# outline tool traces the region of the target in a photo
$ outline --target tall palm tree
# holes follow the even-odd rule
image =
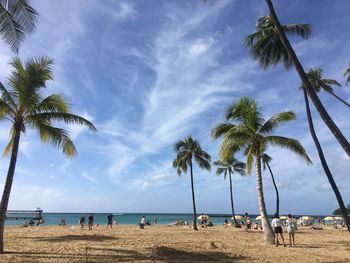
[[[316,68],[314,69],[310,69],[307,73],[307,75],[312,86],[316,92],[320,92],[321,88],[322,89],[328,93],[333,96],[348,107],[350,107],[350,104],[344,100],[334,93],[332,86],[336,86],[340,87],[341,85],[340,83],[333,79],[323,79],[322,76],[323,70],[320,68]]]
[[[346,82],[347,86],[350,82],[350,63],[349,61],[349,66],[344,73],[345,78],[347,76]]]
[[[263,165],[263,168],[265,171],[266,167],[267,167],[270,173],[275,190],[276,194],[276,207],[275,214],[279,214],[279,194],[278,190],[273,173],[271,168],[269,164],[272,160],[272,159],[268,154],[264,153],[261,156],[262,161]]]
[[[30,5],[28,0],[0,0],[0,34],[5,42],[9,45],[12,50],[17,53],[20,45],[23,41],[26,33],[30,33],[35,30],[38,17],[37,11],[32,7]]]
[[[38,131],[42,142],[51,144],[61,149],[66,156],[71,157],[76,154],[76,149],[66,130],[54,126],[54,123],[61,122],[68,124],[78,124],[87,126],[91,130],[96,131],[95,126],[86,119],[70,113],[69,106],[62,95],[53,94],[43,99],[42,91],[46,86],[46,82],[53,79],[52,67],[53,63],[52,59],[44,57],[39,58],[29,59],[24,65],[20,59],[14,59],[12,63],[13,70],[8,80],[9,90],[0,84],[1,97],[0,100],[0,119],[4,119],[10,121],[11,125],[11,134],[10,141],[5,150],[5,153],[11,153],[11,157],[10,162],[0,206],[0,254],[4,251],[3,245],[4,223],[14,176],[20,140],[21,135],[25,133],[27,128],[32,128]]]
[[[274,234],[268,219],[264,198],[261,168],[261,156],[269,146],[277,146],[288,149],[305,159],[309,164],[311,162],[302,145],[297,140],[271,134],[281,125],[290,121],[295,120],[295,115],[292,111],[280,112],[269,119],[265,120],[260,109],[255,101],[247,97],[243,97],[229,107],[225,116],[226,122],[216,125],[212,131],[212,137],[216,139],[223,136],[223,140],[220,147],[220,153],[221,159],[227,159],[234,153],[242,150],[246,157],[247,173],[250,174],[252,169],[253,163],[255,158],[255,166],[256,170],[259,207],[264,233],[264,239],[267,244],[274,244]]]
[[[293,49],[277,16],[271,0],[266,0],[266,2],[270,11],[270,16],[273,21],[274,29],[274,34],[278,36],[278,42],[275,41],[276,47],[272,47],[268,50],[264,50],[268,53],[273,54],[276,49],[282,45],[284,49],[283,49],[288,55],[292,61],[303,84],[304,92],[304,99],[306,107],[310,132],[312,137],[325,173],[330,183],[339,204],[340,208],[345,216],[349,232],[350,234],[350,222],[341,196],[336,185],[333,177],[328,167],[321,147],[313,127],[312,118],[308,102],[308,96],[311,99],[316,109],[325,123],[349,157],[350,155],[350,144],[333,121],[323,106],[311,84],[300,62]]]
[[[251,53],[254,59],[258,60],[264,69],[266,69],[270,66],[273,66],[281,62],[288,68],[294,65],[302,81],[305,85],[305,88],[314,105],[322,119],[349,157],[350,157],[350,144],[330,116],[319,99],[317,93],[313,88],[306,74],[286,36],[286,33],[300,36],[303,38],[307,38],[310,33],[310,26],[306,24],[281,25],[273,8],[271,0],[266,0],[270,10],[270,15],[259,18],[256,27],[257,31],[246,38],[246,46],[250,48]]]
[[[232,156],[229,160],[225,161],[217,161],[213,163],[217,167],[216,174],[219,175],[224,175],[225,180],[228,174],[230,185],[230,195],[231,205],[232,217],[234,222],[234,226],[238,228],[242,227],[238,223],[235,217],[234,206],[233,198],[232,179],[231,175],[235,173],[237,173],[244,177],[245,173],[245,167],[246,169],[245,163],[239,161]]]
[[[314,126],[310,107],[308,97],[308,95],[305,89],[303,87],[303,92],[306,110],[308,122],[310,130],[311,135],[317,150],[322,167],[335,195],[339,205],[342,214],[346,225],[349,232],[350,232],[350,220],[340,192],[337,186],[333,176],[328,166],[328,164],[326,160],[320,143],[316,134],[316,132]]]
[[[188,167],[190,168],[191,186],[192,193],[193,213],[193,229],[198,231],[197,226],[195,195],[194,189],[193,166],[193,160],[198,164],[200,168],[210,171],[211,167],[211,159],[210,155],[203,150],[202,149],[199,143],[190,136],[189,136],[182,140],[178,141],[175,146],[176,157],[173,162],[173,167],[176,169],[179,176],[183,173],[187,173]]]

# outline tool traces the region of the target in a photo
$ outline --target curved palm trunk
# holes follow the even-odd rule
[[[19,148],[20,134],[20,130],[16,129],[14,137],[14,142],[12,150],[10,162],[8,171],[1,200],[0,209],[0,253],[4,253],[4,228],[6,216],[7,209],[10,195],[14,176],[17,159],[18,150]]]
[[[265,244],[272,245],[274,244],[274,234],[268,218],[264,199],[263,191],[263,187],[261,169],[261,160],[260,155],[258,152],[256,159],[256,169],[257,183],[257,187],[259,206],[260,214],[262,218],[262,220],[261,218],[264,235]]]
[[[231,173],[229,172],[230,188],[230,194],[231,204],[232,216],[234,223],[234,227],[239,228],[241,227],[238,223],[236,219],[235,218],[234,206],[233,199],[233,195],[232,182]]]
[[[350,145],[349,143],[338,127],[331,118],[318,97],[309,80],[301,64],[292,47],[285,34],[279,21],[275,11],[271,0],[266,0],[268,6],[272,17],[275,23],[276,27],[282,42],[287,51],[291,57],[294,65],[298,73],[300,78],[304,84],[307,92],[314,105],[321,117],[323,121],[327,126],[349,157],[350,157]]]
[[[334,93],[332,92],[328,92],[337,99],[348,107],[350,108],[350,104]]]
[[[306,91],[304,90],[303,92],[307,115],[310,131],[320,159],[323,168],[329,182],[334,192],[340,208],[343,217],[348,230],[350,233],[350,222],[346,207],[345,206],[341,195],[332,175],[325,158],[323,152],[323,151],[316,135],[314,127],[311,113],[309,103],[308,97]]]
[[[265,162],[270,172],[272,180],[276,193],[276,214],[280,215],[279,214],[279,194],[277,186],[275,182],[274,176],[270,167],[268,163],[269,162]]]
[[[194,186],[193,173],[192,164],[192,160],[190,160],[190,166],[191,184],[192,194],[193,210],[193,228],[194,230],[198,230],[197,227],[197,221],[196,210],[195,197]]]

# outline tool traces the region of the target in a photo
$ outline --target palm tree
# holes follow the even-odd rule
[[[244,177],[245,173],[245,163],[239,161],[232,156],[233,157],[226,161],[217,161],[213,163],[217,167],[216,174],[219,175],[224,175],[224,179],[226,179],[227,175],[229,176],[230,188],[230,194],[231,206],[232,216],[234,223],[234,227],[238,228],[242,227],[238,223],[235,217],[234,206],[233,198],[232,181],[231,175],[235,173],[237,173]]]
[[[285,33],[283,26],[280,23],[275,11],[271,0],[265,0],[270,10],[270,16],[273,21],[272,25],[274,29],[264,32],[271,33],[271,37],[275,36],[274,39],[279,39],[275,43],[275,47],[271,45],[269,49],[265,49],[266,54],[274,54],[277,50],[281,50],[282,47],[284,51],[289,56],[295,67],[303,84],[304,92],[304,99],[307,113],[309,128],[322,165],[326,175],[330,183],[339,204],[340,208],[345,216],[345,220],[350,233],[350,222],[341,196],[326,162],[322,149],[315,132],[313,125],[312,118],[308,101],[308,96],[311,99],[316,109],[325,123],[349,157],[350,155],[350,144],[333,121],[323,106],[309,80]],[[259,42],[259,37],[255,41]],[[264,54],[262,50],[259,54]],[[344,73],[347,74],[348,70]]]
[[[178,175],[180,176],[182,172],[187,174],[188,167],[190,168],[191,184],[192,195],[193,211],[193,229],[198,231],[196,220],[197,222],[196,213],[195,194],[194,190],[193,167],[193,160],[198,164],[200,168],[210,171],[211,167],[211,159],[210,155],[203,150],[202,149],[199,143],[190,136],[189,136],[182,140],[178,141],[175,146],[176,157],[173,162],[173,166],[177,171]]]
[[[68,134],[64,129],[53,126],[54,122],[62,122],[68,124],[78,124],[87,126],[91,130],[96,131],[95,126],[86,119],[70,113],[69,106],[62,95],[53,94],[43,99],[42,92],[46,86],[46,82],[53,79],[52,67],[53,63],[52,59],[44,57],[39,58],[29,59],[24,65],[20,59],[14,59],[12,63],[13,70],[8,80],[9,89],[7,89],[0,83],[1,98],[0,99],[0,119],[4,119],[11,122],[11,136],[10,141],[5,150],[5,153],[11,153],[11,157],[10,162],[0,206],[0,253],[4,253],[3,244],[4,223],[14,176],[20,140],[21,135],[25,133],[27,128],[32,128],[38,131],[42,142],[51,144],[61,149],[66,156],[73,157],[76,153],[76,149]]]
[[[336,86],[340,87],[341,85],[340,83],[333,79],[323,79],[322,76],[323,70],[319,68],[314,68],[316,69],[310,69],[307,73],[307,75],[312,86],[316,92],[320,92],[321,88],[322,89],[328,93],[333,96],[348,107],[350,107],[350,104],[335,94],[333,90],[332,86]]]
[[[266,167],[267,167],[270,173],[275,190],[276,194],[276,207],[275,214],[279,214],[279,194],[278,190],[273,173],[271,168],[269,164],[272,160],[272,159],[268,154],[264,153],[261,156],[261,157],[263,164],[263,168],[265,171]]]
[[[343,200],[332,174],[329,168],[326,160],[320,143],[316,134],[316,132],[314,126],[310,107],[308,97],[308,95],[305,89],[303,87],[303,92],[306,110],[308,122],[310,130],[311,135],[317,150],[322,167],[335,195],[339,205],[342,214],[346,225],[349,232],[350,232],[350,220]]]
[[[19,46],[23,42],[26,33],[30,33],[35,30],[38,17],[38,14],[36,10],[30,6],[28,0],[6,0],[0,1],[0,33],[3,39],[10,47],[14,52],[18,53]]]
[[[349,66],[344,73],[345,78],[347,76],[346,84],[348,85],[350,82],[350,63],[349,61]]]
[[[305,85],[306,90],[322,119],[349,157],[350,157],[350,144],[329,115],[318,97],[317,93],[313,88],[305,72],[287,38],[286,33],[300,36],[303,38],[307,38],[310,33],[310,26],[306,24],[281,25],[274,10],[271,0],[266,0],[270,10],[270,15],[259,18],[256,25],[257,31],[246,38],[246,46],[249,47],[253,58],[259,61],[263,68],[266,69],[270,66],[273,66],[281,62],[288,68],[294,65],[302,81]]]
[[[234,153],[242,150],[246,157],[247,173],[251,173],[253,162],[255,161],[259,207],[264,233],[264,239],[267,244],[274,244],[274,234],[268,219],[264,198],[261,168],[261,156],[269,146],[277,146],[288,149],[299,155],[309,163],[311,162],[303,147],[297,140],[290,138],[274,135],[270,135],[281,125],[290,121],[295,120],[295,115],[292,111],[282,112],[275,115],[266,121],[255,101],[247,97],[243,97],[228,108],[225,118],[227,122],[218,124],[212,131],[212,137],[216,139],[223,136],[223,140],[220,147],[220,153],[221,159],[227,159]]]

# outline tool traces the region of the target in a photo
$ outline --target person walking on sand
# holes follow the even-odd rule
[[[112,228],[113,222],[113,214],[108,214],[107,217],[107,229],[109,225],[111,229]]]
[[[79,223],[81,227],[81,230],[85,229],[84,228],[85,221],[85,217],[83,216],[81,216],[79,220]]]
[[[290,247],[295,247],[295,233],[297,230],[297,220],[293,218],[291,214],[288,214],[288,219],[286,221],[286,226],[289,237]]]
[[[275,213],[274,218],[272,221],[272,226],[274,230],[275,236],[275,246],[277,247],[279,244],[278,234],[280,234],[281,237],[283,242],[283,245],[286,246],[285,243],[283,235],[282,225],[282,221],[279,219],[279,215]]]
[[[94,218],[92,214],[91,213],[88,217],[88,222],[89,230],[93,230],[92,229],[94,222]]]
[[[245,221],[246,229],[247,233],[249,231],[251,231],[251,220],[247,212],[245,214]]]

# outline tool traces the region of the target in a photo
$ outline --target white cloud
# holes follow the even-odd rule
[[[97,182],[96,178],[93,177],[89,175],[88,174],[87,172],[83,172],[82,175],[82,177],[93,183],[97,183]]]
[[[114,14],[114,18],[119,19],[124,19],[128,17],[132,17],[136,15],[136,13],[137,13],[133,4],[129,2],[121,2],[119,5],[118,11],[117,9]]]

